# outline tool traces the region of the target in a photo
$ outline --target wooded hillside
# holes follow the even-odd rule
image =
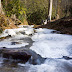
[[[12,15],[16,15],[16,19],[17,18],[23,22],[25,18],[26,20],[27,18],[28,23],[31,24],[40,24],[42,20],[47,19],[48,15],[48,8],[49,0],[1,0],[2,2],[3,11],[5,12],[6,16],[11,17]],[[52,19],[56,19],[68,16],[72,15],[72,0],[53,0],[52,16]]]

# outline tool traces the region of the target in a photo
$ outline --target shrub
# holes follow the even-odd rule
[[[27,20],[31,23],[40,25],[38,24],[41,24],[41,21],[47,18],[47,10],[43,9],[38,9],[38,10],[30,14],[27,14]]]

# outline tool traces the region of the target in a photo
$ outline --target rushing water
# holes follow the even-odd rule
[[[12,36],[0,41],[0,48],[4,47],[5,48],[18,50],[25,49],[30,49],[30,51],[29,51],[31,54],[32,55],[30,59],[26,62],[12,59],[13,58],[6,59],[8,58],[3,58],[2,54],[0,54],[0,72],[72,72],[72,35],[59,34],[53,33],[52,32],[56,30],[44,29],[35,29],[31,27],[33,26],[19,26],[23,28],[15,29],[5,30],[1,36],[0,37],[11,35],[9,36]],[[35,34],[34,32],[35,30]]]

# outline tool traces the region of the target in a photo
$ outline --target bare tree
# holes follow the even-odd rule
[[[51,21],[52,11],[52,6],[53,0],[49,0],[48,9],[48,21]]]
[[[1,0],[0,1],[0,14],[2,9],[1,6]]]
[[[1,0],[0,1],[0,14],[4,14],[3,10],[2,9]]]

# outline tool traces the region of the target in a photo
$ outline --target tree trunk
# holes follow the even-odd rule
[[[1,0],[0,1],[0,14],[2,9],[1,6]]]
[[[26,3],[27,5],[27,1],[25,0],[25,6],[27,9]],[[27,19],[27,16],[25,12],[25,19]]]
[[[2,9],[1,0],[0,1],[0,14],[4,14],[3,10]]]
[[[51,21],[52,11],[52,4],[53,0],[49,0],[48,11],[48,22]]]

